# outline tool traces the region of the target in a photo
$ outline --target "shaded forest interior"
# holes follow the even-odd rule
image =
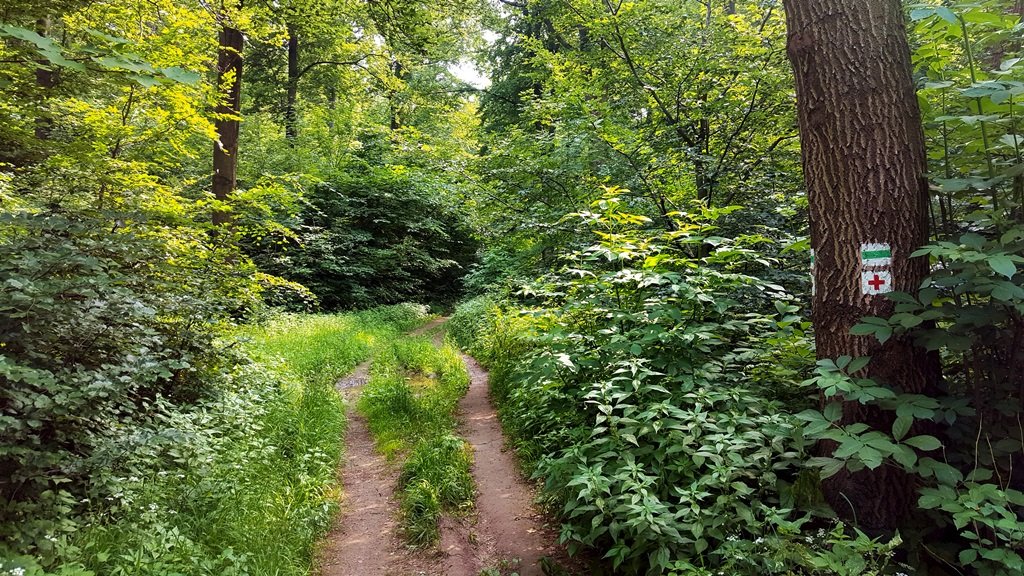
[[[367,359],[398,367],[369,386],[360,409],[387,415],[376,447],[405,466],[432,460],[452,478],[425,465],[404,489],[411,546],[437,547],[437,514],[472,506],[471,458],[455,432],[458,399],[468,385],[455,343],[490,370],[490,397],[525,473],[543,484],[540,497],[570,551],[596,557],[604,574],[741,575],[1024,574],[1024,103],[1024,4],[1018,0],[941,1],[857,0],[285,0],[279,2],[178,0],[4,0],[0,10],[0,575],[177,574],[309,574],[337,508],[346,405],[333,384]],[[401,335],[439,313],[452,314],[442,352],[403,341]]]

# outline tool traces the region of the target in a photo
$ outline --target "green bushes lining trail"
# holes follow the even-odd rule
[[[103,478],[93,478],[95,497],[85,497],[79,512],[55,524],[40,551],[26,556],[0,544],[0,574],[23,569],[25,575],[231,575],[254,574],[307,575],[311,567],[315,542],[326,533],[336,509],[337,471],[345,428],[343,403],[333,384],[381,344],[425,319],[423,307],[399,305],[344,315],[281,316],[260,326],[245,327],[221,345],[239,347],[237,361],[215,385],[217,394],[188,407],[157,398],[153,417],[109,440],[103,450],[119,456]]]

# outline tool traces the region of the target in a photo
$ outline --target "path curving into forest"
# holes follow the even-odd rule
[[[477,490],[475,513],[464,517],[443,516],[440,522],[440,542],[436,551],[412,549],[405,545],[399,533],[398,500],[395,494],[398,472],[377,453],[365,419],[352,406],[360,388],[368,380],[369,362],[362,364],[350,375],[337,383],[349,399],[346,459],[342,474],[343,496],[342,511],[321,552],[322,576],[476,576],[486,568],[503,568],[502,573],[516,572],[522,576],[542,576],[542,558],[548,557],[563,567],[569,564],[565,550],[557,544],[557,530],[545,523],[545,515],[534,506],[535,487],[524,479],[511,452],[506,446],[497,414],[489,398],[488,374],[474,358],[463,354],[471,380],[469,390],[459,403],[460,435],[471,445],[474,455],[472,471]],[[409,334],[431,336],[437,346],[443,343],[445,318],[438,318]]]

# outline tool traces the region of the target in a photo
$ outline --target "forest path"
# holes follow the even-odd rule
[[[368,381],[370,361],[361,364],[348,376],[340,380],[336,386],[346,396],[347,416],[345,459],[342,475],[343,494],[342,509],[320,553],[321,575],[326,576],[398,576],[436,574],[431,561],[405,546],[398,532],[398,500],[395,495],[398,471],[376,452],[373,439],[365,418],[354,409],[358,389]]]
[[[342,475],[344,490],[343,510],[321,553],[322,576],[477,576],[483,569],[496,568],[503,574],[515,572],[522,576],[543,576],[542,558],[549,557],[562,566],[571,565],[563,549],[557,545],[557,531],[545,523],[545,517],[534,505],[534,487],[524,480],[511,452],[507,451],[497,414],[488,397],[488,374],[474,358],[462,354],[471,378],[469,390],[459,403],[460,435],[471,445],[474,455],[472,471],[477,490],[476,509],[471,515],[459,517],[444,515],[440,521],[439,553],[412,549],[404,544],[399,533],[398,498],[394,495],[398,471],[377,454],[365,419],[352,408],[358,389],[368,380],[369,362],[362,364],[337,384],[349,401],[348,428],[346,436],[346,461]],[[437,346],[443,345],[445,318],[438,318],[411,332],[413,336],[431,336]]]

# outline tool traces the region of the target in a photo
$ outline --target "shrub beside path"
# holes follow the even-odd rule
[[[541,576],[545,557],[562,566],[569,565],[564,551],[557,543],[557,531],[545,524],[545,517],[534,505],[534,487],[524,480],[511,452],[506,449],[497,415],[488,397],[488,374],[473,358],[463,354],[471,379],[469,390],[459,403],[460,433],[474,451],[473,475],[477,490],[476,511],[465,517],[443,516],[440,522],[440,542],[437,551],[410,549],[399,535],[398,500],[395,493],[398,472],[375,451],[373,439],[363,417],[350,407],[346,440],[346,460],[343,472],[343,509],[333,530],[325,542],[321,556],[322,575],[328,576],[477,576],[483,569],[494,568],[504,574],[516,572],[521,576]],[[370,363],[364,363],[337,384],[350,400],[367,379]],[[439,318],[414,331],[409,335],[432,335],[436,344],[442,343],[444,318]]]

